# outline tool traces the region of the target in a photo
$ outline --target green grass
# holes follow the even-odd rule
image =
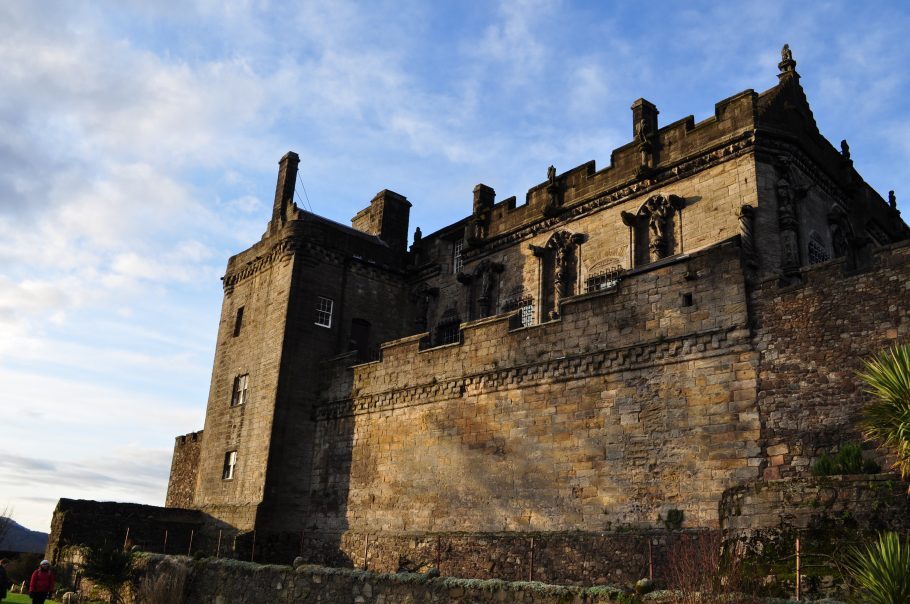
[[[0,604],[31,604],[31,600],[28,595],[20,594],[16,594],[8,593],[6,597],[0,601]],[[55,604],[58,602],[55,600],[50,600],[46,600],[46,604]]]

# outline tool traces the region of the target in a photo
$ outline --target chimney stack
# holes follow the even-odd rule
[[[282,227],[287,220],[288,210],[294,203],[295,186],[300,158],[294,151],[288,151],[279,162],[279,169],[272,215],[269,225],[269,234],[273,233]]]

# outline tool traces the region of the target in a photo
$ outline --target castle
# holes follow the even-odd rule
[[[598,170],[593,161],[559,174],[551,165],[546,180],[529,190],[522,205],[478,183],[470,216],[428,235],[415,232],[409,249],[409,200],[384,189],[345,226],[302,210],[293,203],[298,157],[292,152],[281,158],[272,216],[260,241],[229,260],[204,430],[177,438],[166,506],[204,513],[196,534],[218,539],[219,551],[261,551],[264,558],[301,554],[322,561],[367,563],[374,551],[411,560],[448,558],[466,575],[505,575],[514,548],[549,540],[550,576],[586,577],[593,542],[624,531],[662,529],[669,518],[687,528],[728,526],[723,498],[737,487],[806,476],[813,458],[858,438],[856,422],[865,399],[853,373],[863,356],[910,336],[910,230],[900,217],[892,193],[886,201],[854,170],[846,141],[837,149],[819,133],[788,47],[783,48],[778,84],[763,93],[747,90],[717,103],[714,115],[696,124],[691,116],[661,127],[656,106],[642,98],[632,103],[631,141],[612,152],[609,166]]]

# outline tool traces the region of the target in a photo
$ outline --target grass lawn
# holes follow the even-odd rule
[[[0,601],[0,604],[31,604],[31,600],[28,595],[8,593],[6,597]],[[46,604],[54,604],[58,601],[54,600],[46,600]]]

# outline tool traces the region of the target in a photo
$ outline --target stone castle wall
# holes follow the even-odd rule
[[[495,317],[465,325],[463,343],[420,351],[417,337],[384,344],[382,361],[354,367],[353,396],[318,407],[313,478],[313,524],[327,530],[422,532],[455,531],[601,531],[624,526],[658,527],[671,509],[682,510],[691,526],[717,526],[717,503],[724,489],[757,476],[759,424],[755,403],[757,355],[749,350],[745,287],[736,244],[730,243],[652,266],[623,280],[615,290],[578,297],[565,303],[560,321],[510,331],[508,317]],[[326,396],[344,396],[343,389],[331,388]]]
[[[755,347],[760,356],[758,375],[758,406],[761,417],[763,443],[768,462],[763,474],[769,479],[807,474],[813,460],[822,453],[835,451],[843,444],[862,441],[858,426],[861,409],[868,399],[856,375],[864,359],[894,344],[908,342],[910,336],[910,243],[904,242],[886,247],[875,253],[869,271],[845,274],[845,259],[840,259],[805,268],[802,272],[802,283],[782,289],[772,279],[758,284],[750,296],[755,328]]]

